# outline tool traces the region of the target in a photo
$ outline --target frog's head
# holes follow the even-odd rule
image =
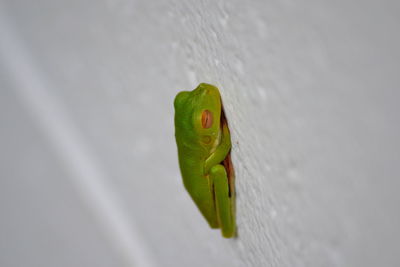
[[[219,138],[221,110],[221,98],[218,89],[214,86],[209,84],[201,83],[197,88],[192,91],[184,91],[179,93],[176,97],[174,102],[175,112],[176,135],[189,141],[199,143],[204,147],[212,147],[217,139]]]

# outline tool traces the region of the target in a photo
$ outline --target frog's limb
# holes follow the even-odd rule
[[[209,173],[210,169],[214,166],[220,163],[225,159],[229,152],[231,147],[231,140],[229,130],[226,124],[224,124],[222,128],[222,132],[221,141],[217,148],[216,149],[205,161],[205,174]]]
[[[227,238],[233,237],[235,234],[235,226],[233,212],[232,201],[229,195],[229,187],[227,174],[225,169],[223,165],[218,164],[211,168],[210,173],[210,178],[214,188],[214,192],[216,207],[216,212],[217,216],[223,236]]]

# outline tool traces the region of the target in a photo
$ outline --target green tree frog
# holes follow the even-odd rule
[[[183,91],[177,94],[174,101],[175,115],[175,134],[178,151],[179,163],[184,185],[193,200],[209,224],[211,228],[221,228],[222,235],[227,238],[234,237],[236,233],[234,175],[230,157],[231,141],[230,134],[224,113],[218,88],[210,84],[202,83],[192,91]]]

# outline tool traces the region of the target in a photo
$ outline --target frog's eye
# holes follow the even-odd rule
[[[201,118],[202,126],[203,128],[207,129],[211,127],[213,122],[213,117],[211,111],[207,110],[204,110],[202,113],[202,120]]]

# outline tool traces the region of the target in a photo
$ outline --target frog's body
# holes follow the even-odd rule
[[[230,135],[222,109],[221,98],[218,89],[211,85],[202,83],[194,90],[190,92],[180,92],[176,97],[174,102],[175,110],[175,133],[178,150],[179,159],[179,163],[185,187],[200,210],[212,228],[221,228],[223,236],[232,238],[235,234],[234,196],[233,173],[229,155],[231,146]]]

